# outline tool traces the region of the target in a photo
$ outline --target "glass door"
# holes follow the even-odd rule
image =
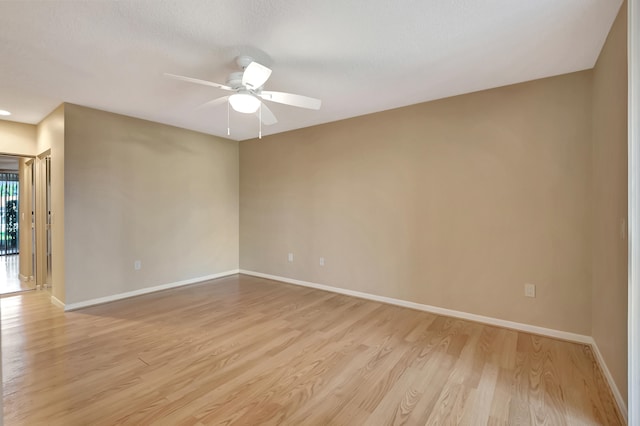
[[[0,255],[15,255],[19,253],[19,176],[17,172],[0,172]]]

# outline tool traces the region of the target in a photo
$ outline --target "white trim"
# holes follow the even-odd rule
[[[70,311],[92,306],[111,302],[132,297],[164,290],[203,282],[227,276],[234,275],[239,273],[238,269],[231,270],[214,274],[160,285],[112,295],[88,300],[69,304],[63,305],[65,311]]]
[[[594,339],[591,337],[591,344],[592,350],[601,369],[606,379],[613,394],[615,400],[618,406],[620,412],[626,423],[628,420],[627,415],[628,417],[627,408],[624,399],[621,394],[619,389],[611,373],[608,368],[606,363]]]
[[[627,37],[628,55],[628,219],[629,223],[628,236],[628,379],[628,414],[629,424],[634,425],[640,424],[640,42],[640,6],[637,0],[628,0],[628,33]]]
[[[65,304],[57,298],[56,297],[52,295],[51,298],[51,300],[52,304],[64,310],[65,308]]]
[[[586,344],[592,344],[593,340],[591,336],[584,335],[526,324],[490,317],[418,303],[362,292],[294,279],[261,273],[248,270],[240,269],[240,273],[257,277],[269,279],[322,290],[370,300],[409,308],[441,315],[454,317],[516,330]]]
[[[463,319],[544,336],[590,345],[605,377],[611,389],[619,408],[626,421],[627,415],[627,410],[622,396],[606,364],[594,339],[590,336],[552,329],[516,322],[459,311],[382,296],[351,290],[305,281],[241,269],[238,273],[317,289],[360,298],[442,315]]]

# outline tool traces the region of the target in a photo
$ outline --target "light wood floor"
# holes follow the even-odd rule
[[[19,277],[19,255],[0,255],[0,294],[6,294],[35,289],[35,281],[22,281]]]
[[[50,303],[45,292],[34,292],[2,299],[2,349],[4,372],[5,425],[104,425],[127,424],[198,425],[203,424],[376,425],[397,424],[420,425],[478,424],[505,425],[535,424],[558,425],[622,424],[611,396],[589,347],[519,332],[246,276],[231,276],[211,283],[162,292],[64,314]]]

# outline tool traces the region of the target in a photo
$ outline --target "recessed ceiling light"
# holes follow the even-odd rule
[[[8,111],[4,110],[0,110],[0,116],[8,116],[12,114]]]

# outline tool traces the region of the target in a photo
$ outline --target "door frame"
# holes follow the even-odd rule
[[[48,287],[52,283],[47,283],[47,228],[48,216],[46,200],[47,195],[46,168],[46,158],[51,156],[51,150],[49,149],[38,155],[35,162],[35,177],[36,203],[35,207],[36,247],[36,287],[39,289]]]
[[[36,257],[35,236],[35,168],[36,166],[35,157],[23,157],[25,160],[24,165],[20,170],[20,181],[21,191],[23,195],[21,198],[22,204],[20,211],[20,255],[19,259],[21,272],[19,278],[35,282]],[[26,274],[22,274],[22,271],[30,271]]]

